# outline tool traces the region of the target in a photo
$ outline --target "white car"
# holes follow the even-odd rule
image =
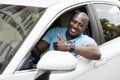
[[[120,80],[120,25],[120,3],[119,1],[103,0],[66,0],[68,1],[62,0],[0,0],[0,80]],[[89,18],[90,16],[90,21],[87,29],[84,33],[95,39],[99,46],[101,51],[102,55],[100,60],[89,60],[81,56],[74,56],[68,52],[54,51],[50,51],[48,50],[40,56],[38,51],[36,47],[35,47],[38,42],[45,34],[48,30],[52,28],[57,26],[62,27],[67,27],[69,20],[73,14],[78,11],[83,11],[88,14]]]

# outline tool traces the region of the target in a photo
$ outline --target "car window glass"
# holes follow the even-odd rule
[[[0,73],[2,73],[2,72],[7,65],[10,61],[10,60],[15,54],[15,53],[20,45],[22,45],[19,43],[22,43],[25,39],[31,30],[35,25],[36,23],[43,13],[45,9],[43,8],[32,7],[24,6],[9,5],[5,5],[1,4],[0,7]]]
[[[108,41],[117,37],[120,36],[120,10],[117,6],[105,4],[94,4],[96,10],[101,23],[103,30],[105,41]]]

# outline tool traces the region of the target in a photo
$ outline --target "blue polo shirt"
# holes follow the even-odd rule
[[[47,33],[43,38],[43,40],[47,41],[50,45],[50,49],[49,47],[50,50],[54,50],[53,45],[53,43],[58,41],[57,35],[59,32],[60,35],[64,40],[65,41],[70,44],[73,43],[71,44],[75,44],[75,45],[84,47],[89,44],[97,44],[93,38],[92,40],[92,38],[87,36],[87,35],[82,34],[76,38],[68,41],[66,39],[66,34],[67,28],[63,28],[58,27],[54,28],[48,31]],[[72,54],[76,56],[78,54],[76,54],[72,52]]]

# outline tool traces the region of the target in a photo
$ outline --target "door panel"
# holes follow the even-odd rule
[[[119,55],[115,57],[104,65],[98,68],[96,68],[92,70],[87,72],[88,73],[82,73],[84,74],[75,79],[76,80],[120,80],[120,75],[119,77],[120,73],[120,63],[119,65],[120,61],[120,55]]]
[[[18,73],[7,75],[0,75],[0,80],[9,80],[7,79],[12,80],[36,80],[34,79],[37,73],[37,71],[32,71],[34,72],[26,72]]]

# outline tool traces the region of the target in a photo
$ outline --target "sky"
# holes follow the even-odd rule
[[[95,6],[99,16],[101,19],[104,18],[105,18],[111,22],[111,20],[113,24],[114,23],[116,25],[120,24],[120,11],[118,7],[114,6],[101,4],[99,4],[95,5]]]

